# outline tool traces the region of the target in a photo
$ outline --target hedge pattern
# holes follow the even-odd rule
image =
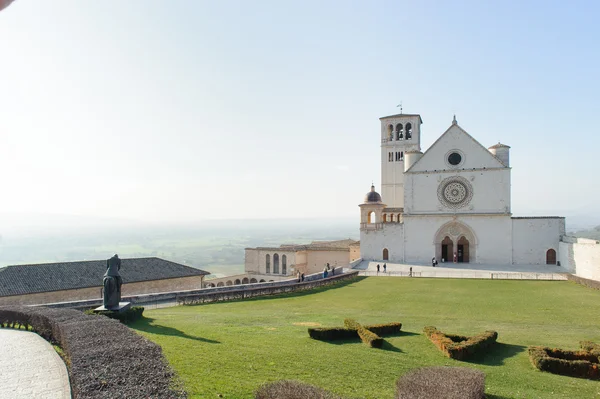
[[[485,376],[483,372],[465,367],[428,367],[410,371],[399,379],[396,384],[396,399],[431,399],[435,398],[454,399],[481,399],[485,398]]]
[[[149,398],[180,399],[188,397],[184,391],[174,387],[174,374],[163,357],[161,348],[157,345],[137,334],[118,321],[103,317],[93,316],[71,309],[58,309],[39,307],[0,307],[0,325],[21,325],[34,331],[49,341],[58,344],[64,352],[69,373],[73,399]]]
[[[352,319],[344,319],[344,328],[337,327],[329,328],[309,328],[308,331],[310,337],[314,339],[327,341],[351,339],[358,337],[366,344],[371,347],[375,347],[380,348],[384,341],[381,335],[391,335],[399,333],[401,330],[402,324],[398,322],[394,322],[386,324],[380,324],[367,326],[363,326],[359,323]]]
[[[452,334],[446,334],[432,326],[424,327],[424,332],[429,339],[444,353],[449,357],[458,360],[464,360],[478,353],[482,353],[495,343],[499,334],[494,331],[486,331],[478,335],[470,337]]]
[[[530,347],[528,350],[530,360],[534,366],[540,370],[556,374],[588,379],[599,380],[600,378],[599,346],[593,342],[583,341],[580,343],[582,351],[571,351],[554,348],[542,347]]]

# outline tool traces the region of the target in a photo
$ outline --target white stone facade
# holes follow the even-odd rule
[[[421,153],[420,142],[422,121],[420,115],[400,115],[381,118],[382,197],[372,190],[361,205],[361,255],[362,259],[406,263],[429,263],[434,256],[439,260],[466,262],[480,264],[555,264],[559,257],[561,236],[565,234],[565,218],[559,217],[512,218],[511,209],[511,169],[509,165],[509,147],[499,143],[487,149],[454,122],[425,153]],[[398,129],[407,126],[412,128],[411,139],[406,139],[406,130]],[[405,137],[399,138],[398,131],[403,132]]]

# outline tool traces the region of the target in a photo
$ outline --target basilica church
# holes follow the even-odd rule
[[[420,149],[422,116],[415,114],[399,114],[381,118],[381,196],[373,185],[360,206],[361,217],[360,232],[360,253],[363,260],[378,260],[399,263],[429,263],[434,256],[438,260],[498,265],[515,264],[556,264],[561,236],[565,234],[565,217],[513,217],[511,211],[511,183],[510,146],[499,143],[486,148],[459,126],[455,117],[450,126],[424,153]]]

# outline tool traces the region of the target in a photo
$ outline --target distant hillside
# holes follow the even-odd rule
[[[600,224],[592,229],[590,229],[578,231],[572,234],[572,235],[576,237],[587,238],[591,239],[600,240]]]

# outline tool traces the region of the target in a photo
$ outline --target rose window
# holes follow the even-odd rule
[[[452,208],[461,208],[467,205],[470,201],[472,197],[472,186],[464,177],[455,176],[443,180],[438,187],[438,197],[440,201],[445,207]]]

